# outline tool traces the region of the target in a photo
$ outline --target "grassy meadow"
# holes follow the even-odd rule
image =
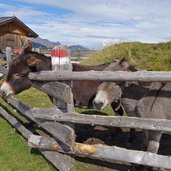
[[[131,43],[124,43],[113,45],[95,53],[91,54],[83,61],[80,63],[91,65],[104,63],[109,62],[115,59],[119,59],[123,58],[127,59],[129,63],[138,67],[138,68],[150,70],[163,70],[167,71],[171,70],[171,42],[166,43],[154,44],[148,44],[136,42]],[[41,156],[37,150],[30,149],[27,145],[27,141],[10,126],[4,119],[0,117],[0,171],[52,171],[56,169],[50,164]],[[14,96],[30,107],[37,107],[48,108],[52,106],[52,105],[47,95],[33,88],[32,88]],[[75,171],[109,171],[113,169],[106,169],[92,165],[81,162],[75,161]],[[9,113],[16,116],[20,121],[27,123],[28,121],[22,117],[1,98],[0,99],[1,106],[7,109]],[[103,111],[108,113],[113,114],[110,107],[108,107]],[[75,109],[81,113],[82,109]]]
[[[171,42],[155,44],[151,44],[135,42],[124,42],[126,43],[116,44],[108,47],[103,49],[103,50],[93,53],[82,62],[84,64],[88,64],[92,65],[106,63],[111,61],[114,59],[120,59],[124,58],[128,60],[129,64],[134,65],[140,68],[140,69],[164,71],[170,71],[171,69]]]
[[[7,121],[0,117],[0,167],[0,171],[55,171],[56,169],[49,163],[46,160],[38,151],[39,150],[32,150],[32,149],[28,147],[27,142]],[[52,106],[47,96],[43,93],[35,89],[31,88],[32,89],[27,90],[16,96],[17,99],[24,101],[24,103],[30,106],[31,107],[48,107]],[[28,123],[27,119],[26,119],[20,115],[1,98],[0,97],[0,102],[2,107],[4,108],[10,113],[16,117],[17,117],[19,121],[24,123]]]

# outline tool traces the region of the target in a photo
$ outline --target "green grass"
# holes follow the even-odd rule
[[[9,123],[2,118],[0,116],[0,137],[2,137],[0,141],[0,163],[1,167],[0,171],[33,171],[51,171],[56,170],[53,166],[46,161],[38,151],[39,150],[32,150],[28,147],[27,142],[20,134],[16,132],[14,128],[11,127]],[[17,95],[14,97],[20,100],[30,107],[37,107],[48,108],[52,106],[52,105],[47,95],[33,88],[29,88],[31,89],[24,91],[21,93]],[[98,167],[95,165],[91,164],[87,164],[83,162],[79,161],[76,161],[74,165],[75,171],[87,171],[91,170],[95,171],[99,171],[99,169],[103,170],[102,167]],[[7,111],[16,117],[20,120],[25,123],[29,122],[11,107],[1,98],[0,97],[0,102],[3,107],[7,109]],[[86,110],[77,108],[76,109],[77,112],[86,112]],[[109,113],[111,113],[107,110],[112,110],[108,107],[103,110]],[[111,169],[107,169],[104,171],[111,171]]]
[[[0,141],[0,163],[2,167],[1,167],[0,171],[17,171],[24,171],[30,171],[34,170],[39,171],[39,170],[44,171],[51,171],[56,170],[54,167],[49,164],[48,163],[37,150],[34,150],[34,153],[32,153],[32,150],[28,147],[27,142],[21,135],[16,132],[14,128],[12,128],[8,122],[7,122],[2,118],[0,118],[0,136],[3,137]],[[48,108],[52,106],[52,105],[47,95],[33,88],[29,88],[31,89],[24,91],[21,93],[17,95],[14,97],[20,100],[30,107],[37,107]],[[99,169],[103,170],[102,168],[92,164],[87,164],[83,162],[77,161],[76,161],[74,165],[75,171],[87,171],[91,170],[98,171]],[[29,122],[27,120],[19,114],[11,107],[1,98],[0,97],[0,102],[3,107],[7,109],[9,112],[23,122],[25,123]],[[77,108],[76,109],[77,112],[86,112],[86,110]],[[108,107],[104,109],[109,113],[110,107]],[[107,169],[104,171],[111,171],[111,169]],[[7,161],[10,161],[10,165],[9,165]],[[111,113],[113,113],[112,110]]]
[[[42,93],[44,92],[38,91],[38,90],[34,88],[31,88],[22,92],[17,95],[14,96],[25,104],[32,108],[34,107],[37,108],[48,108],[52,107],[52,104],[50,100],[47,95],[48,94]]]
[[[0,117],[0,166],[0,171],[49,171],[57,170],[43,158],[37,150],[32,150],[32,149],[28,147],[27,142],[19,133],[17,133],[15,129],[11,127],[9,123],[7,121]],[[16,116],[16,112],[12,111],[14,112]],[[1,102],[3,100],[1,99],[0,99]]]
[[[56,169],[49,163],[47,161],[39,152],[38,150],[32,150],[32,149],[28,147],[27,142],[8,122],[1,117],[0,118],[0,167],[0,171],[55,171]],[[17,98],[22,101],[26,104],[31,107],[42,107],[47,108],[52,106],[52,105],[49,99],[46,94],[39,91],[33,88],[30,89],[25,91],[15,96]],[[4,108],[10,113],[19,119],[19,121],[23,122],[24,123],[28,123],[28,120],[20,115],[18,112],[11,107],[1,98],[0,97],[0,102],[2,107]]]
[[[100,64],[104,63],[109,62],[115,59],[119,59],[123,58],[127,59],[129,63],[138,67],[142,69],[151,70],[166,71],[170,71],[171,69],[171,42],[155,44],[151,44],[135,42],[128,42],[124,43],[113,45],[102,50],[92,54],[83,61],[81,62],[84,64],[92,64],[90,65]]]
[[[51,166],[53,165],[48,164],[44,158],[36,151],[32,151],[27,145],[27,141],[20,136],[4,119],[0,118],[0,138],[1,136],[0,143],[0,170],[3,171],[51,171],[56,170]]]
[[[171,70],[171,42],[166,43],[154,44],[147,44],[135,42],[133,43],[124,43],[111,46],[100,51],[92,54],[88,57],[82,63],[91,65],[104,63],[109,62],[115,59],[120,59],[124,57],[127,59],[130,64],[135,65],[141,69],[156,70],[164,70],[166,71]],[[56,170],[52,165],[47,162],[37,150],[32,150],[28,147],[27,142],[22,136],[15,131],[16,130],[9,125],[4,119],[0,117],[0,171],[51,171]],[[32,88],[14,96],[30,107],[34,107],[47,108],[51,107],[52,105],[47,95],[33,88]],[[84,163],[85,162],[75,161],[75,171],[90,171],[88,170],[96,171],[105,170],[100,167]],[[29,122],[25,118],[20,115],[1,98],[0,97],[0,102],[3,107],[7,109],[11,114],[16,116],[20,120],[23,122]],[[110,115],[114,115],[111,107],[107,107],[102,111]],[[81,112],[86,112],[86,110],[78,109],[77,107],[76,111]],[[113,169],[105,169],[109,171]]]

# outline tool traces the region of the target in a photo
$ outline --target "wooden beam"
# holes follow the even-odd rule
[[[34,135],[29,138],[28,143],[30,147],[34,148],[47,149],[76,155],[83,157],[87,157],[92,158],[103,160],[114,160],[127,162],[139,164],[148,166],[159,167],[170,169],[171,169],[171,158],[170,156],[166,156],[158,155],[154,153],[134,150],[127,150],[127,149],[114,146],[101,145],[101,144],[92,145],[77,143],[74,144],[74,148],[70,151],[63,151],[62,147],[60,147],[60,145],[54,141],[46,137],[36,136]]]
[[[73,160],[74,159],[70,156],[66,154],[62,154],[56,151],[43,151],[45,150],[41,151],[41,152],[55,167],[60,171],[74,171]]]
[[[87,71],[81,72],[57,71],[40,71],[42,72],[32,73],[29,74],[29,78],[32,80],[45,81],[50,81],[69,80],[89,80],[112,81],[126,81],[124,80],[131,81],[152,82],[160,82],[158,81],[165,82],[170,82],[171,80],[171,72],[157,71],[139,71],[135,72],[115,71]]]
[[[12,60],[12,55],[11,57],[12,51],[11,47],[6,47],[6,57],[7,65],[7,69],[9,69],[9,65]]]
[[[71,86],[66,85],[66,84],[55,81],[56,82],[41,83],[43,82],[33,82],[33,87],[34,87],[42,91],[55,98],[60,99],[64,101],[66,103],[72,104],[73,102],[73,96],[72,91],[70,87]]]
[[[29,139],[29,138],[32,133],[32,132],[25,128],[16,118],[12,116],[8,113],[1,107],[0,108],[0,115],[4,117],[2,118],[4,118],[14,127],[21,133],[24,138]]]
[[[5,74],[3,75],[7,75],[8,71],[7,67],[6,69],[4,65],[0,65],[0,73]]]
[[[0,30],[0,36],[7,34],[12,34],[19,35],[23,36],[23,34],[18,32],[12,31],[8,31]]]
[[[63,148],[61,148],[61,146],[53,139],[49,137],[35,135],[31,135],[30,137],[29,135],[28,144],[31,148],[38,148],[42,150],[57,151],[57,149],[59,149],[64,152]]]
[[[56,151],[57,152],[51,151],[49,151],[38,149],[42,155],[44,155],[47,160],[52,163],[55,167],[61,171],[74,171],[72,163],[72,158],[70,156],[62,154]],[[2,116],[13,126],[20,132],[22,136],[28,140],[31,136],[33,136],[32,132],[27,129],[14,117],[7,113],[4,109],[0,107],[0,115]],[[55,141],[51,138],[51,141]]]
[[[41,119],[54,121],[63,122],[68,122],[78,124],[88,124],[106,126],[115,127],[119,127],[138,128],[152,130],[158,131],[171,132],[171,120],[161,119],[154,119],[133,117],[117,116],[107,116],[91,115],[74,113],[74,112],[65,113],[65,115],[61,112],[55,109],[33,109],[32,111],[33,117]]]
[[[75,134],[74,130],[70,127],[57,122],[44,122],[39,125],[39,126],[43,128],[49,133],[59,140],[64,143],[67,147],[72,148],[75,141]],[[64,113],[63,115],[65,115]]]
[[[41,120],[37,119],[36,120],[33,116],[32,110],[29,107],[25,105],[21,102],[14,98],[8,98],[7,101],[14,107],[23,115],[29,119],[33,121],[42,127],[44,130],[49,131],[50,134],[51,132],[51,135],[56,136],[57,139],[62,142],[67,146],[68,146],[70,149],[73,144],[73,142],[75,139],[75,134],[73,129],[67,126],[60,123],[54,122],[55,123],[49,122],[45,122]],[[56,130],[60,130],[59,132]]]
[[[36,122],[35,118],[33,117],[30,109],[27,105],[24,104],[20,101],[15,98],[11,97],[10,97],[6,99],[7,102],[15,108],[23,115],[29,119],[35,122]]]

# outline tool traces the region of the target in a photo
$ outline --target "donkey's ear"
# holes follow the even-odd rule
[[[24,44],[21,49],[20,52],[20,54],[24,54],[29,51],[32,51],[32,42],[28,39]]]

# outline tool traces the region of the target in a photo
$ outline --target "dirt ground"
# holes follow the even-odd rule
[[[136,130],[135,139],[131,142],[129,142],[129,129],[127,128],[121,128],[123,129],[117,128],[108,128],[100,126],[79,125],[77,125],[76,128],[76,136],[77,134],[76,141],[78,142],[90,144],[105,144],[111,146],[116,146],[125,148],[129,149],[140,150],[145,150],[145,148],[142,143],[144,138],[142,131],[143,130]],[[107,166],[109,168],[113,170],[117,170],[124,171],[133,170],[142,171],[141,167],[132,165],[130,164],[125,164],[121,163],[113,164],[106,162],[100,162],[98,160],[93,163],[95,164],[100,164],[101,166],[98,170],[99,171],[107,171],[109,170],[102,167],[103,166]],[[161,141],[161,144],[159,150],[159,154],[166,155],[171,155],[171,135],[169,135],[163,134]],[[92,162],[91,160],[87,159],[86,162]],[[79,160],[83,160],[85,159],[81,159]]]

